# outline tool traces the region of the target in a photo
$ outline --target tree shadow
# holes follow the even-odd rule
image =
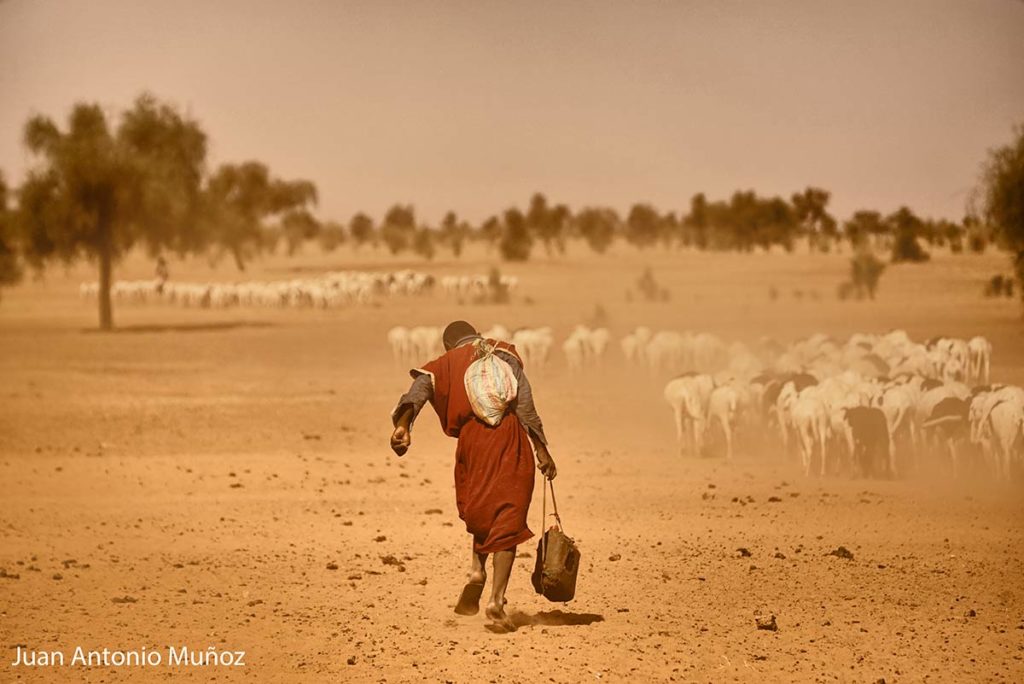
[[[162,324],[145,324],[120,326],[108,331],[104,331],[97,328],[90,328],[82,329],[81,333],[94,334],[109,332],[115,334],[160,333],[176,332],[185,333],[222,331],[247,328],[255,328],[253,329],[276,327],[277,324],[265,321],[222,321],[220,322],[198,323]]]

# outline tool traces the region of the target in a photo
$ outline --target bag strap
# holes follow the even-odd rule
[[[547,533],[546,497],[548,487],[550,487],[551,491],[555,518],[560,530],[564,533],[564,528],[557,510],[557,505],[552,481],[545,477],[545,483],[542,495],[542,542],[540,546],[541,550],[541,567],[546,562],[547,548],[549,541]]]
[[[560,530],[564,531],[564,527],[561,520],[557,510],[557,503],[555,498],[555,494],[552,480],[545,478],[548,486],[551,490],[552,499],[553,505],[553,514],[555,518]]]

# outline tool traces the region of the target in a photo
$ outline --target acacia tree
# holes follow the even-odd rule
[[[661,218],[655,208],[648,204],[638,204],[632,206],[626,220],[626,240],[636,246],[642,248],[652,246],[657,242],[661,226]]]
[[[444,217],[441,224],[441,228],[440,239],[450,247],[455,258],[461,255],[466,237],[469,231],[468,225],[464,222],[460,222],[454,211],[448,211]]]
[[[919,244],[918,239],[924,223],[908,207],[904,206],[886,218],[886,223],[894,237],[891,261],[895,263],[904,262],[923,262],[929,260],[929,255]]]
[[[486,242],[487,253],[490,254],[496,246],[500,243],[503,233],[503,228],[500,219],[496,216],[491,216],[482,223],[479,230],[479,237]]]
[[[510,208],[504,214],[504,224],[499,246],[502,257],[507,261],[528,261],[532,249],[533,239],[527,227],[525,218],[522,212],[516,208]]]
[[[702,251],[708,247],[709,218],[708,213],[708,203],[704,193],[697,193],[691,199],[689,214],[683,220],[683,243],[688,246],[692,244]]]
[[[273,248],[283,233],[288,243],[289,253],[294,252],[301,240],[315,237],[319,226],[308,210],[317,203],[317,190],[313,183],[303,180],[286,181],[272,177],[268,168],[259,161],[249,161],[239,164],[224,164],[210,177],[204,188],[201,219],[203,230],[204,247],[210,246],[220,255],[228,253],[232,256],[238,269],[244,271],[245,263],[263,251]]]
[[[166,248],[183,254],[201,248],[204,239],[197,229],[200,187],[206,152],[206,136],[196,123],[149,95],[141,95],[113,131],[99,104],[75,104],[63,132],[48,116],[34,116],[25,124],[24,143],[36,160],[19,190],[17,219],[27,261],[39,270],[54,259],[69,263],[84,257],[99,262],[99,328],[109,331],[113,326],[110,292],[114,262],[140,240],[154,254]]]
[[[563,255],[565,251],[565,234],[572,214],[566,205],[561,204],[550,206],[544,194],[538,192],[533,195],[530,202],[530,206],[525,217],[527,228],[541,240],[549,257],[555,248]]]
[[[329,253],[334,251],[339,246],[344,243],[346,239],[345,230],[341,224],[334,221],[327,221],[319,228],[318,239],[321,249]]]
[[[598,253],[604,253],[614,240],[619,221],[617,214],[613,209],[585,208],[578,213],[575,220],[576,226],[580,234],[591,248]]]
[[[357,248],[368,242],[374,241],[375,230],[373,219],[367,215],[361,212],[354,215],[350,221],[349,230],[351,236]]]
[[[854,213],[844,224],[844,234],[854,249],[858,249],[867,245],[878,236],[886,233],[886,226],[879,212],[870,210],[861,210]]]
[[[416,230],[416,225],[414,209],[412,205],[395,204],[387,211],[380,229],[381,237],[393,255],[406,250],[413,246]]]
[[[830,193],[824,189],[809,187],[802,192],[793,194],[791,200],[798,223],[808,240],[808,244],[811,249],[828,250],[830,242],[835,240],[838,234],[836,220],[827,212],[827,207],[830,197]]]
[[[1011,252],[1020,290],[1024,297],[1024,123],[1014,129],[1015,139],[1008,144],[990,151],[982,177],[983,205],[984,217],[994,230],[996,238],[1001,246]]]

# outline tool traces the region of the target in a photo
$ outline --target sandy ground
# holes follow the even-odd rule
[[[387,447],[390,409],[408,381],[382,342],[389,326],[466,318],[481,325],[553,325],[560,336],[602,304],[617,337],[635,324],[713,331],[731,340],[906,328],[913,336],[986,334],[995,344],[994,376],[1024,383],[1024,329],[1016,303],[981,299],[981,280],[1007,267],[1002,256],[937,257],[930,265],[897,267],[884,276],[879,302],[838,303],[833,292],[846,271],[844,256],[645,254],[623,249],[603,259],[581,254],[506,269],[521,276],[524,292],[509,306],[461,306],[439,295],[333,311],[187,310],[162,306],[119,306],[116,334],[95,333],[96,308],[77,299],[77,282],[94,276],[83,266],[5,292],[0,311],[0,564],[0,681],[516,681],[1024,681],[1024,487],[971,476],[954,479],[939,465],[904,482],[806,478],[756,437],[745,441],[735,462],[678,456],[662,381],[621,367],[616,346],[604,371],[573,379],[560,359],[530,374],[560,470],[556,484],[563,521],[584,552],[577,597],[569,604],[549,604],[528,585],[535,545],[522,546],[508,596],[519,631],[490,633],[483,617],[458,617],[451,612],[469,563],[469,540],[455,512],[451,472],[454,443],[441,435],[432,413],[421,416],[409,455],[398,460]],[[246,651],[245,668],[10,668],[18,645],[34,650],[117,649],[213,648]],[[438,274],[486,271],[485,254],[430,265],[344,252],[259,263],[246,277],[281,277],[329,268],[413,265]],[[648,262],[674,295],[668,304],[626,302],[625,291]],[[177,279],[236,279],[232,266],[171,263]],[[119,277],[148,277],[152,265],[137,256],[120,268]],[[778,631],[757,630],[756,614],[776,615]],[[542,528],[539,485],[530,519],[535,532]],[[841,545],[854,554],[850,560],[828,554]]]

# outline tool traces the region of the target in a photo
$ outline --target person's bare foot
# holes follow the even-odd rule
[[[456,614],[468,616],[475,615],[479,612],[479,604],[483,591],[486,580],[486,574],[480,571],[470,571],[467,584],[464,587],[456,605],[455,610]]]
[[[490,603],[485,610],[485,614],[494,624],[500,631],[508,632],[512,632],[516,631],[516,627],[514,623],[504,610],[504,605],[498,605],[495,603]]]

